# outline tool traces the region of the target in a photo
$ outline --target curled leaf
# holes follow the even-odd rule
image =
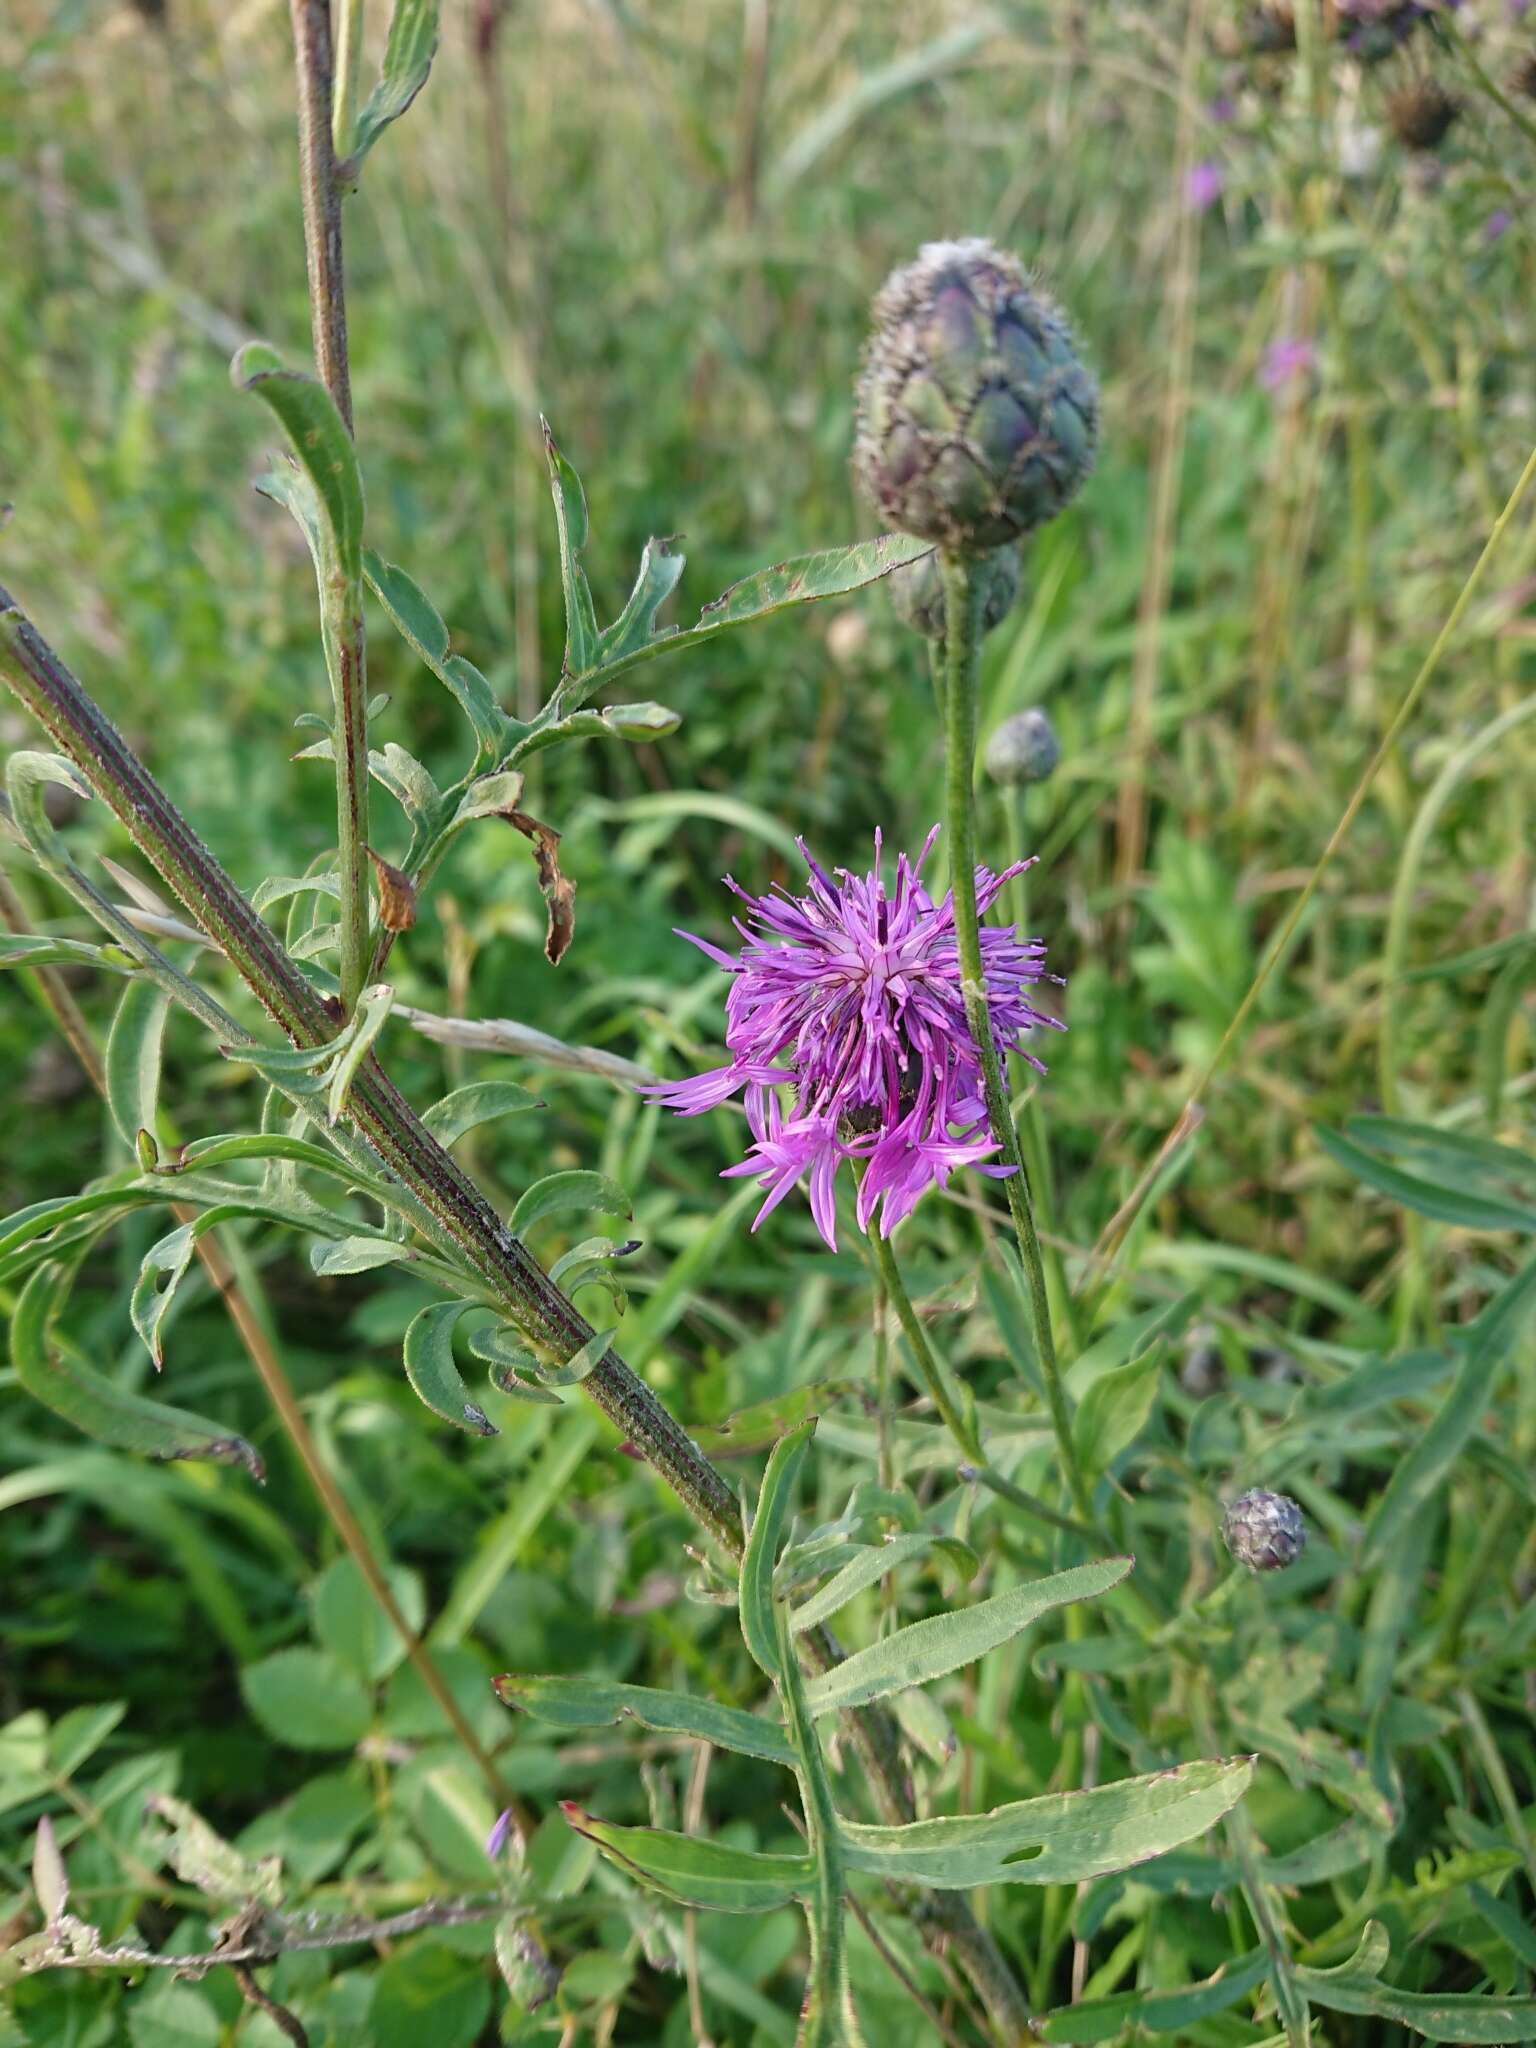
[[[368,846],[366,852],[374,867],[381,925],[388,931],[396,933],[410,930],[416,922],[416,888],[410,877],[401,870],[386,861]]]
[[[502,813],[513,827],[534,842],[539,883],[548,907],[548,929],[545,951],[551,965],[558,965],[568,949],[574,934],[574,903],[575,885],[563,876],[558,860],[559,832],[519,810],[513,809]]]

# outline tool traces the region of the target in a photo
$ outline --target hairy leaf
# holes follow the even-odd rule
[[[817,1423],[814,1416],[781,1438],[770,1455],[741,1563],[739,1578],[739,1623],[746,1646],[759,1667],[772,1678],[778,1677],[778,1637],[773,1598],[773,1575],[784,1530],[793,1506],[796,1482]]]

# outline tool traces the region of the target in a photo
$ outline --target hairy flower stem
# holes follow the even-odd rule
[[[0,674],[122,824],[131,840],[296,1046],[319,1049],[335,1036],[336,1021],[277,939],[107,718],[8,595],[0,587]],[[370,1055],[353,1080],[346,1112],[349,1121],[418,1202],[438,1244],[483,1277],[510,1320],[562,1358],[572,1357],[594,1334],[572,1304],[505,1227],[477,1188],[431,1135]],[[582,1384],[585,1392],[662,1477],[703,1528],[733,1557],[744,1544],[738,1503],[731,1488],[639,1377],[611,1349]],[[927,1938],[948,1943],[960,1955],[1003,2040],[1024,2040],[1029,2012],[1007,1962],[961,1898],[947,1893],[921,1899],[914,1913]],[[850,1729],[883,1817],[897,1823],[915,1818],[893,1721],[880,1709],[850,1716]],[[802,1638],[817,1670],[831,1669],[842,1653],[824,1629]]]
[[[333,63],[330,0],[290,0],[298,84],[300,160],[308,280],[315,359],[322,380],[350,433],[352,416],[343,259],[342,188],[333,138]],[[368,881],[369,793],[366,656],[360,589],[337,577],[332,588],[321,587],[321,609],[333,703],[333,749],[337,786],[340,980],[343,1004],[350,1015],[368,979],[372,954]],[[344,14],[344,28],[353,41],[360,32],[355,5]],[[356,49],[343,53],[355,73]]]
[[[1056,1355],[1044,1261],[1023,1159],[1000,1062],[986,994],[975,879],[974,774],[981,593],[969,559],[947,550],[942,557],[946,631],[946,807],[956,935],[967,1017],[981,1066],[989,1121],[1005,1162],[1013,1169],[1003,1184],[1029,1288],[1035,1340],[1060,1458],[1078,1517],[1091,1524],[1093,1515],[1072,1432],[1072,1423]]]

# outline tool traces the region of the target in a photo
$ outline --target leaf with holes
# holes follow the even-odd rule
[[[1253,1758],[1197,1762],[1083,1791],[1050,1795],[1005,1806],[981,1815],[922,1821],[895,1827],[843,1823],[848,1867],[890,1880],[950,1889],[993,1883],[1073,1883],[1136,1866],[1204,1834],[1239,1802],[1252,1777]]]

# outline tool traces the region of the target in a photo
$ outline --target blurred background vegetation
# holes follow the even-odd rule
[[[1072,314],[1104,385],[1103,460],[1074,509],[1026,552],[1023,596],[987,647],[983,737],[1006,713],[1044,706],[1063,764],[1022,813],[991,791],[982,845],[995,865],[1021,842],[1043,860],[1028,884],[1070,1031],[1050,1048],[1051,1233],[1071,1258],[1095,1244],[1174,1122],[1485,542],[1536,436],[1532,398],[1536,99],[1519,97],[1530,22],[1481,0],[1361,48],[1320,11],[1299,53],[1284,9],[854,0],[478,0],[444,8],[443,42],[425,95],[370,162],[347,213],[352,372],[371,541],[412,571],[510,707],[544,695],[559,661],[560,603],[537,414],[584,476],[594,537],[586,556],[610,615],[652,533],[684,536],[681,617],[752,567],[871,530],[849,484],[852,389],[871,291],[920,241],[986,233],[1036,264]],[[1294,1702],[1343,1760],[1378,1734],[1385,1653],[1402,1718],[1398,1835],[1368,1879],[1418,1945],[1418,1982],[1519,1985],[1532,1948],[1497,1933],[1459,1870],[1419,1897],[1416,1861],[1494,1855],[1476,1882],[1528,1930],[1534,1746],[1515,1618],[1530,1596],[1530,1486],[1486,1458],[1464,1460],[1416,1555],[1349,1569],[1359,1512],[1434,1406],[1415,1388],[1348,1442],[1293,1422],[1298,1385],[1328,1383],[1345,1360],[1433,1344],[1509,1269],[1500,1238],[1419,1224],[1364,1192],[1313,1134],[1362,1110],[1527,1145],[1532,1071],[1532,727],[1512,721],[1458,778],[1416,850],[1415,815],[1447,762],[1530,696],[1536,524],[1516,523],[1185,1147],[1122,1249],[1100,1327],[1184,1301],[1132,1529],[1179,1581],[1214,1525],[1186,1432],[1203,1397],[1221,1393],[1225,1468],[1261,1479],[1272,1438],[1316,1523],[1309,1560],[1268,1624],[1320,1660]],[[309,351],[287,10],[277,0],[14,1],[0,27],[0,569],[239,879],[300,872],[332,842],[332,780],[291,762],[302,711],[324,707],[312,578],[300,541],[250,485],[273,441],[268,417],[230,389],[228,359],[257,334],[303,361]],[[70,1872],[116,1923],[199,1945],[185,1889],[143,1869],[134,1832],[146,1793],[174,1791],[344,1902],[408,1902],[483,1882],[488,1800],[388,1635],[356,1647],[366,1605],[207,1285],[189,1283],[167,1348],[170,1398],[227,1418],[262,1448],[271,1483],[258,1496],[238,1473],[135,1465],[75,1438],[17,1394],[0,1418],[5,1574],[0,1594],[0,1904],[19,1910],[31,1823],[44,1807],[77,1836]],[[924,650],[878,591],[797,615],[654,672],[653,688],[683,715],[655,748],[573,747],[535,768],[530,807],[563,832],[577,933],[557,971],[542,956],[544,915],[526,847],[493,825],[467,838],[391,965],[402,1002],[448,1014],[511,1019],[680,1073],[719,1045],[721,982],[672,932],[721,936],[723,873],[755,891],[791,877],[796,832],[830,863],[920,840],[941,809],[941,762]],[[399,1336],[427,1295],[390,1275],[321,1280],[284,1240],[247,1237],[288,1368],[327,1456],[507,1779],[542,1814],[577,1796],[606,1812],[645,1810],[623,1731],[562,1743],[512,1722],[486,1684],[490,1671],[593,1669],[736,1695],[742,1650],[715,1610],[682,1599],[685,1529],[584,1409],[509,1409],[482,1445],[449,1438],[414,1402],[399,1373]],[[867,1276],[855,1249],[829,1258],[792,1204],[750,1238],[739,1198],[724,1228],[718,1170],[736,1155],[729,1118],[678,1124],[598,1078],[447,1053],[393,1028],[389,1064],[415,1102],[489,1072],[525,1078],[548,1106],[479,1136],[476,1174],[502,1205],[553,1166],[599,1166],[627,1185],[643,1242],[635,1295],[665,1288],[647,1374],[701,1435],[744,1406],[871,1365]],[[578,1956],[557,2010],[506,2037],[677,2042],[697,2037],[681,1982],[646,1969],[628,1904],[547,1818],[532,1856],[563,1957]],[[1010,1660],[950,1711],[964,1736],[944,1783],[968,1801],[1058,1784],[1116,1714],[1177,1747],[1165,1703]],[[493,2039],[484,1927],[395,1948],[388,1958],[283,1965],[316,2042]],[[1,1191],[6,1209],[73,1190],[115,1154],[104,1114],[18,977],[0,987]],[[215,1980],[145,1989],[56,1976],[27,1985],[0,2029],[33,2043],[280,2041],[272,2023]],[[912,1282],[980,1392],[1013,1385],[1012,1339],[977,1265],[979,1182],[931,1204],[909,1233]],[[1207,1972],[1232,1950],[1222,1914],[1161,1901],[1058,1944],[1043,1999]],[[790,2040],[798,1925],[788,1914],[700,1929],[706,2013],[721,2043]],[[131,1382],[148,1372],[125,1300],[158,1218],[131,1221],[75,1294],[76,1341]],[[390,696],[379,726],[434,766],[462,753],[446,698],[371,614],[371,685]],[[172,1019],[167,1098],[187,1134],[234,1128],[252,1112],[238,1072]],[[1304,1757],[1271,1770],[1255,1810],[1273,1849],[1362,1808]],[[725,1758],[709,1782],[713,1823],[749,1841],[773,1820],[771,1781]],[[316,1640],[349,1683],[313,1707],[273,1690],[273,1656]],[[1507,1466],[1536,1450],[1536,1372],[1526,1351],[1498,1426]],[[925,2026],[869,1953],[873,2039],[927,2041]],[[1011,1893],[993,1920],[1006,1946],[1053,1959],[1039,1899]],[[1303,1938],[1344,1920],[1360,1872],[1294,1908]],[[86,806],[68,821],[73,845],[124,857],[120,834]],[[28,915],[76,930],[72,909],[12,866]],[[1332,2018],[1320,2040],[1403,2038],[1393,2022]],[[1267,2025],[1228,2014],[1189,2040],[1259,2042]],[[1422,141],[1426,79],[1455,100],[1445,133]],[[115,990],[84,982],[78,996],[104,1029]],[[7,748],[36,744],[25,720],[0,708]],[[649,1745],[675,1800],[688,1764]]]

